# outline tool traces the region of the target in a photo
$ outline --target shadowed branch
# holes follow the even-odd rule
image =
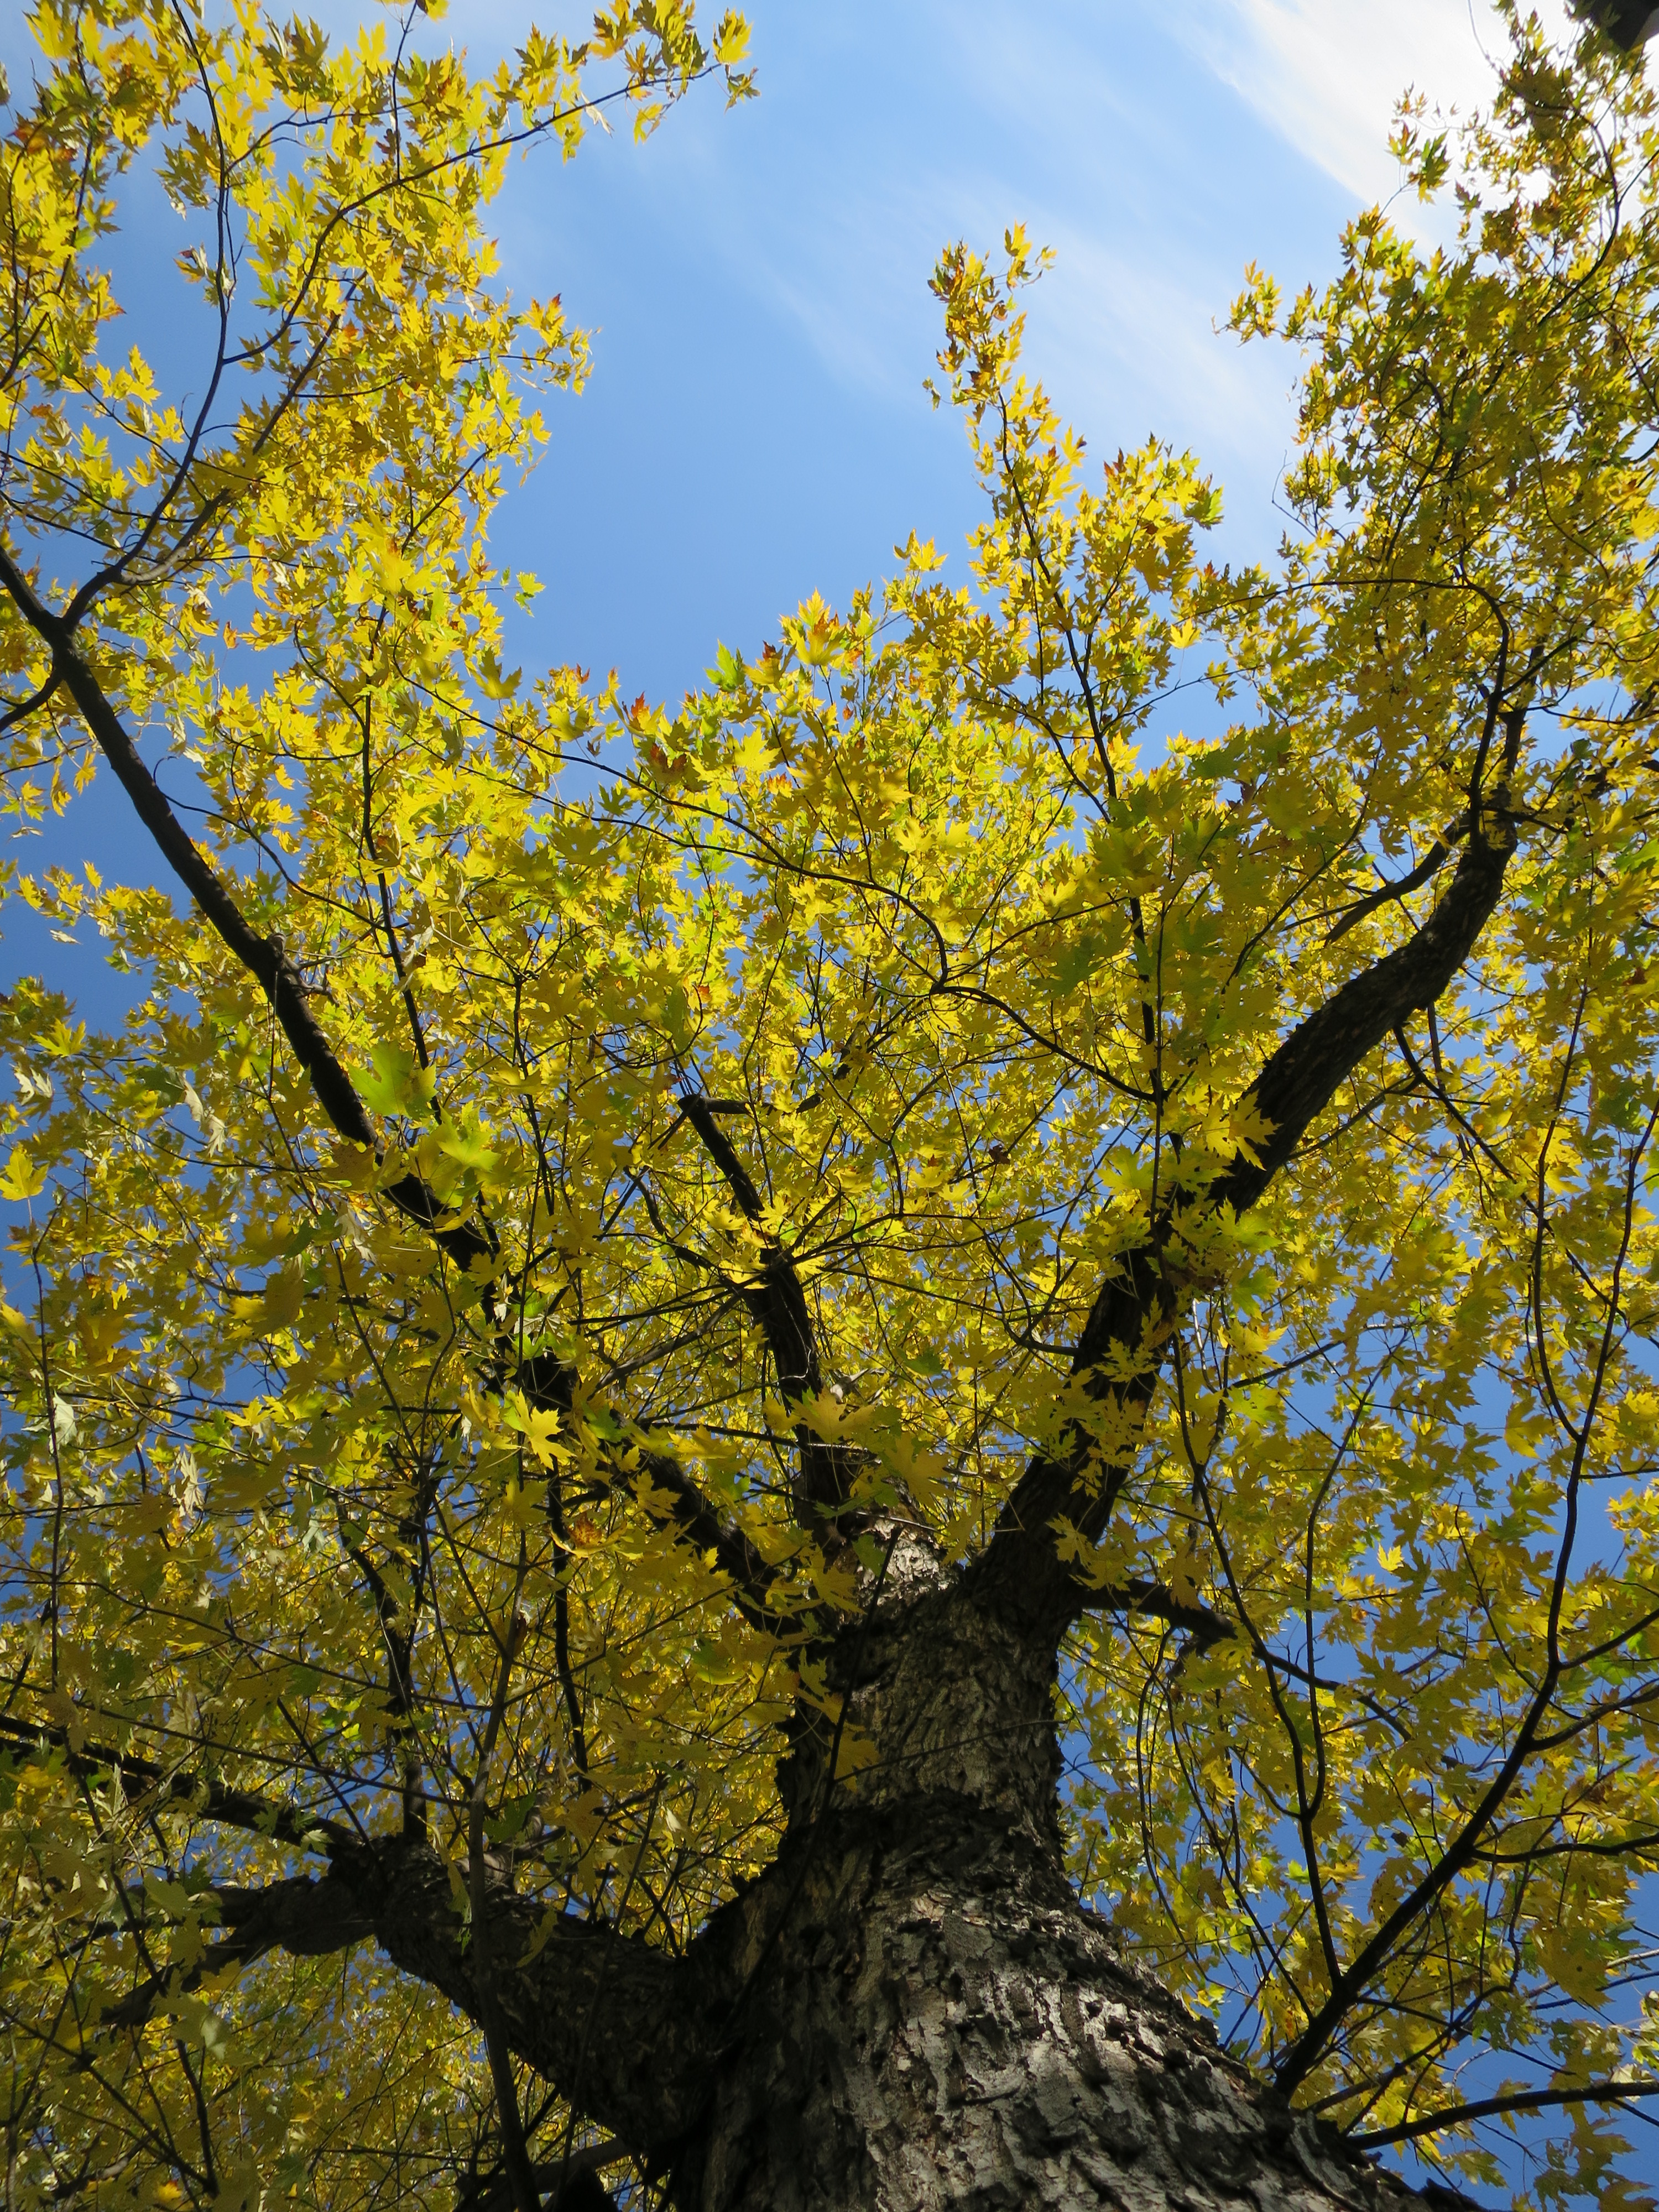
[[[791,1255],[775,1233],[764,1226],[764,1203],[745,1166],[716,1120],[717,1103],[696,1095],[682,1095],[677,1103],[726,1184],[746,1220],[762,1232],[763,1257],[760,1276],[743,1286],[743,1297],[766,1339],[785,1405],[792,1408],[818,1396],[823,1385],[812,1320],[805,1290]],[[798,1420],[795,1432],[800,1455],[800,1492],[805,1510],[831,1514],[845,1504],[851,1486],[848,1453],[819,1437],[807,1420]]]

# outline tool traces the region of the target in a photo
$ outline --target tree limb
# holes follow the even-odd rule
[[[1612,42],[1626,52],[1633,52],[1654,33],[1656,9],[1650,0],[1571,0],[1571,13],[1594,22]]]
[[[1240,1157],[1211,1191],[1211,1205],[1242,1212],[1260,1200],[1272,1178],[1289,1159],[1308,1127],[1358,1063],[1410,1015],[1434,1005],[1467,960],[1497,902],[1516,840],[1502,804],[1474,825],[1449,889],[1426,921],[1405,944],[1345,984],[1328,1002],[1301,1022],[1268,1060],[1245,1097],[1271,1127],[1255,1162]]]
[[[547,2212],[614,2212],[614,2201],[597,2178],[605,2166],[617,2163],[627,2154],[625,2147],[611,2137],[572,2149],[563,2160],[536,2164],[532,2170],[538,2189],[551,2192]],[[502,2173],[483,2176],[458,2191],[456,2212],[508,2212],[512,2200]]]
[[[1498,902],[1516,837],[1504,793],[1473,825],[1449,886],[1429,917],[1403,945],[1352,978],[1294,1028],[1267,1060],[1244,1097],[1269,1127],[1255,1160],[1242,1156],[1201,1194],[1166,1200],[1152,1223],[1147,1242],[1121,1255],[1117,1273],[1102,1285],[1073,1352],[1071,1375],[1091,1398],[1135,1424],[1154,1392],[1172,1334],[1192,1294],[1167,1261],[1170,1251],[1226,1209],[1237,1215],[1256,1204],[1351,1072],[1410,1014],[1435,1003],[1463,964]],[[1101,1466],[1085,1424],[1074,1421],[1057,1450],[1036,1454],[1003,1508],[989,1543],[963,1577],[964,1596],[1006,1613],[1033,1638],[1056,1641],[1088,1600],[1086,1588],[1060,1558],[1053,1531],[1057,1517],[1069,1514],[1089,1542],[1103,1532],[1127,1471],[1127,1463]],[[1078,1508],[1092,1464],[1096,1479]],[[1518,743],[1518,710],[1510,736]]]
[[[52,651],[53,673],[69,691],[100,749],[166,860],[233,956],[258,981],[331,1125],[342,1138],[381,1157],[384,1152],[373,1119],[310,1008],[305,988],[279,937],[258,936],[228,889],[223,878],[182,826],[76,645],[70,627],[45,607],[4,550],[0,549],[0,580],[16,607]],[[483,1231],[466,1222],[439,1226],[446,1209],[422,1177],[411,1172],[386,1187],[384,1194],[406,1216],[423,1226],[459,1267],[491,1253]]]
[[[1510,2112],[1521,2112],[1594,2103],[1611,2105],[1659,2094],[1659,2081],[1628,2082],[1608,2080],[1575,2087],[1505,2094],[1431,2112],[1390,2129],[1349,2135],[1346,2140],[1356,2148],[1374,2150],[1463,2125],[1477,2119]]]
[[[1216,1643],[1231,1640],[1237,1635],[1236,1624],[1203,1605],[1176,1601],[1164,1585],[1149,1580],[1134,1579],[1125,1584],[1085,1593],[1079,1610],[1101,1610],[1139,1614],[1159,1620],[1190,1636],[1199,1651],[1206,1650]]]
[[[1401,900],[1429,881],[1449,857],[1453,846],[1468,830],[1468,817],[1464,814],[1448,825],[1421,860],[1401,878],[1387,882],[1358,898],[1327,936],[1327,945],[1334,944],[1382,905]]]
[[[354,1085],[313,1013],[302,983],[279,938],[261,938],[251,927],[213,864],[185,830],[73,641],[70,627],[45,607],[3,548],[0,548],[0,583],[53,654],[52,677],[41,698],[60,682],[68,689],[98,744],[167,861],[232,953],[261,985],[331,1126],[344,1139],[382,1155],[378,1132]],[[676,1498],[675,1524],[700,1550],[714,1552],[746,1614],[759,1626],[777,1626],[764,1601],[770,1573],[741,1533],[721,1524],[688,1477],[672,1462],[653,1454],[643,1463],[654,1487]],[[775,1336],[768,1329],[786,1398],[814,1394],[820,1386],[805,1297],[787,1255],[774,1243],[780,1298],[772,1296],[769,1309],[789,1318]],[[445,1208],[422,1177],[411,1172],[387,1187],[383,1194],[407,1217],[421,1224],[454,1262],[463,1268],[492,1251],[484,1232],[465,1221],[439,1226]],[[716,1157],[750,1218],[759,1218],[759,1195],[714,1120],[714,1107],[696,1100],[683,1102],[695,1129],[714,1133]],[[832,1475],[842,1455],[811,1436],[802,1426],[815,1459],[827,1462]],[[793,1382],[789,1331],[807,1356],[804,1382]],[[836,1502],[831,1480],[822,1502]]]
[[[719,1962],[696,1951],[680,1960],[600,1920],[568,1917],[491,1886],[489,1909],[492,1995],[510,2049],[632,2149],[644,2151],[672,2142],[692,2126],[706,2094],[723,1978]],[[481,2019],[476,1967],[447,1863],[418,1836],[399,1835],[336,1853],[331,1875],[357,1902],[381,1951],[394,1966],[434,1987],[471,2019]]]
[[[372,1937],[373,1929],[356,1897],[325,1878],[293,1877],[255,1887],[219,1885],[203,1893],[218,1902],[221,1923],[232,1931],[208,1946],[192,1966],[150,1976],[116,2004],[106,2005],[100,2016],[100,2026],[130,2031],[142,2027],[155,2012],[230,1966],[246,1966],[275,1949],[295,1957],[326,1956]]]
[[[779,1238],[764,1226],[764,1206],[758,1191],[732,1144],[717,1124],[717,1103],[692,1093],[680,1096],[678,1105],[723,1178],[745,1218],[762,1233],[763,1258],[760,1279],[741,1285],[744,1301],[764,1334],[785,1406],[793,1408],[822,1393],[823,1379],[811,1310],[794,1261]],[[799,1488],[804,1513],[832,1514],[846,1504],[852,1480],[848,1454],[817,1436],[807,1419],[797,1419],[795,1432],[800,1455]]]
[[[718,2052],[717,2025],[730,2001],[724,1958],[697,1950],[680,1960],[600,1920],[568,1917],[489,1881],[488,1957],[481,1957],[464,1917],[467,1870],[453,1869],[416,1833],[404,1832],[335,1845],[326,1875],[212,1890],[227,1934],[209,1946],[187,1976],[157,1976],[103,2014],[106,2024],[131,2029],[204,1976],[277,1951],[296,1958],[323,1956],[372,1940],[392,1965],[435,1989],[483,2029],[489,2013],[509,2050],[620,2140],[611,2156],[671,2146],[695,2124]]]
[[[168,1770],[152,1759],[85,1741],[76,1747],[68,1729],[55,1724],[0,1717],[0,1738],[25,1758],[47,1752],[61,1759],[66,1771],[88,1780],[113,1780],[126,1796],[153,1796],[163,1802],[189,1804],[198,1818],[263,1836],[295,1848],[314,1851],[354,1844],[357,1838],[346,1825],[183,1768]],[[137,1792],[129,1788],[135,1782],[143,1785]]]

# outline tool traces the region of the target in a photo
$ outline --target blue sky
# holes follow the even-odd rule
[[[1462,111],[1486,97],[1499,32],[1482,0],[751,0],[760,99],[728,112],[715,87],[699,88],[645,145],[594,131],[570,165],[541,147],[514,165],[497,213],[503,281],[518,294],[557,293],[594,338],[594,374],[581,396],[551,402],[547,458],[497,516],[497,551],[548,586],[512,642],[532,672],[561,660],[620,672],[629,693],[673,699],[711,663],[718,640],[751,652],[814,589],[836,603],[883,570],[913,528],[961,567],[979,499],[961,423],[924,392],[939,331],[927,277],[940,247],[959,236],[988,251],[1015,221],[1058,257],[1030,301],[1028,357],[1100,459],[1154,433],[1194,448],[1225,488],[1224,552],[1265,554],[1278,538],[1273,494],[1289,445],[1295,358],[1279,346],[1242,347],[1216,327],[1252,258],[1293,288],[1333,271],[1343,221],[1398,185],[1386,143],[1394,103],[1408,83]],[[136,185],[111,255],[128,325],[179,396],[198,388],[210,334],[199,305],[185,312],[172,258],[189,239],[157,191]],[[160,879],[106,777],[76,808],[65,854],[125,880]],[[93,1018],[108,1020],[125,997],[13,905],[0,974],[57,972]],[[537,13],[520,0],[458,0],[426,40],[462,43],[483,67],[518,41]],[[31,70],[21,13],[0,18],[0,54],[20,94]],[[586,12],[564,0],[543,27],[580,33]],[[322,0],[323,16],[339,33],[368,9]],[[46,860],[52,835],[15,848],[25,866]]]
[[[1029,357],[1100,459],[1154,432],[1195,448],[1227,489],[1229,550],[1265,552],[1277,538],[1273,495],[1288,444],[1294,359],[1279,347],[1242,348],[1215,328],[1252,257],[1293,287],[1333,270],[1342,222],[1398,183],[1386,143],[1394,101],[1408,83],[1462,108],[1485,96],[1496,19],[1466,0],[1193,0],[1159,8],[1142,0],[914,0],[811,9],[794,0],[760,0],[752,11],[762,98],[733,113],[696,96],[646,145],[592,140],[567,168],[535,155],[516,167],[501,218],[504,272],[515,285],[555,289],[596,336],[594,378],[582,397],[552,410],[553,448],[537,480],[509,501],[497,542],[548,584],[526,652],[622,670],[629,690],[670,696],[696,679],[719,636],[748,649],[811,589],[842,602],[914,527],[957,556],[977,503],[961,425],[927,400],[939,320],[926,281],[939,248],[957,236],[990,249],[1015,220],[1058,255],[1031,305]],[[458,6],[448,27],[480,52],[523,20],[506,7]]]

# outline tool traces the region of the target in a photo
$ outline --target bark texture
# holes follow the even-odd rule
[[[1199,2024],[1121,1956],[1107,1923],[1081,1908],[1063,1870],[1055,1806],[1060,1758],[1053,1717],[1054,1667],[912,1546],[901,1553],[866,1636],[840,1655],[854,1718],[876,1741],[877,1761],[831,1792],[823,1773],[799,1778],[792,1832],[777,1863],[702,1939],[731,1996],[702,2121],[672,2157],[676,2203],[686,2212],[995,2212],[1022,2206],[1125,2212],[1306,2212],[1338,2204],[1376,2212],[1421,2200],[1249,2077]]]
[[[492,2002],[513,2048],[611,2136],[604,2155],[631,2154],[667,2180],[678,2212],[1399,2212],[1425,2201],[1256,2080],[1118,1949],[1109,1923],[1080,1906],[1064,1870],[1058,1818],[1054,1662],[904,1529],[891,1530],[879,1595],[831,1656],[831,1679],[848,1700],[843,1729],[799,1735],[784,1769],[789,1828],[775,1863],[678,1958],[591,1921],[546,1923],[494,1865],[487,1891]],[[324,1878],[220,1894],[225,1951],[314,1953],[369,1937],[392,1962],[480,2018],[479,1949],[467,1940],[463,1885],[417,1834],[369,1841],[336,1835]],[[875,1753],[855,1774],[831,1782],[831,1758],[849,1727]],[[539,2173],[568,2211],[579,2178]],[[584,2169],[584,2202],[604,2202]]]
[[[196,1972],[279,1950],[307,1956],[367,1941],[507,2042],[623,2152],[670,2179],[680,2212],[975,2212],[1029,2205],[1064,2212],[1386,2211],[1423,2201],[1256,2081],[1116,1951],[1108,1925],[1081,1910],[1065,1875],[1056,1807],[1055,1653],[1088,1597],[1054,1545],[1054,1518],[1068,1512],[1089,1539],[1106,1527],[1125,1469],[1094,1467],[1082,1425],[1026,1467],[984,1552],[965,1571],[947,1571],[903,1526],[889,1524],[884,1571],[866,1586],[865,1610],[820,1650],[845,1711],[835,1723],[802,1701],[778,1776],[787,1829],[776,1862],[678,1957],[595,1921],[549,1920],[496,1869],[471,1883],[431,1850],[422,1830],[377,1838],[158,1763],[65,1741],[63,1729],[0,1718],[0,1740],[37,1739],[82,1771],[327,1856],[327,1873],[216,1893],[222,1932]],[[1100,1286],[1072,1364],[1085,1389],[1134,1411],[1149,1399],[1186,1297],[1182,1242],[1219,1208],[1255,1206],[1365,1054],[1447,987],[1498,900],[1514,837],[1504,798],[1485,810],[1473,793],[1468,839],[1449,887],[1420,928],[1295,1024],[1263,1065],[1249,1095],[1269,1128],[1260,1157],[1153,1207],[1146,1239]],[[52,648],[54,665],[144,822],[224,943],[261,986],[334,1129],[371,1147],[375,1127],[278,940],[258,935],[174,817],[63,620],[48,613],[0,548],[0,585]],[[769,1231],[761,1269],[744,1291],[792,1408],[817,1396],[823,1370],[809,1301],[788,1252]],[[738,1608],[767,1621],[769,1570],[668,1460],[644,1462],[673,1526],[725,1568]],[[848,1533],[853,1462],[799,1421],[798,1510],[833,1546]],[[747,1219],[765,1225],[759,1187],[719,1121],[731,1103],[685,1096],[682,1112]],[[416,1176],[383,1193],[465,1269],[494,1257],[483,1229],[445,1215]],[[1231,1632],[1138,1583],[1115,1596],[1207,1638]],[[568,2212],[605,2162],[609,2142],[554,2169],[550,2188]],[[532,1360],[517,1378],[541,1405],[572,1403],[573,1373]],[[134,2026],[168,1994],[157,1983],[134,1993],[115,2025]],[[848,1729],[872,1757],[837,1781]],[[1504,718],[1512,762],[1524,714],[1516,705]]]
[[[977,1807],[940,1792],[921,1807],[836,1817],[819,1841],[797,1896],[787,1936],[775,1946],[744,2007],[739,2039],[723,2065],[706,2127],[675,2162],[676,2202],[688,2212],[998,2212],[1025,2205],[1071,2212],[1328,2211],[1335,2204],[1380,2211],[1413,2202],[1411,2193],[1249,2080],[1202,2027],[1121,1960],[1106,1924],[1079,1909],[1055,1860]],[[750,1941],[763,1945],[763,1911],[754,1910]]]

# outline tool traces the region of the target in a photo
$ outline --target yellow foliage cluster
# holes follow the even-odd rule
[[[492,78],[368,31],[343,48],[256,9],[41,0],[42,88],[0,149],[8,280],[3,411],[6,794],[20,828],[71,807],[98,755],[61,669],[72,651],[127,731],[184,750],[206,795],[197,847],[281,957],[380,1134],[366,1146],[332,1121],[247,964],[185,902],[48,870],[6,886],[143,982],[118,1036],[28,981],[3,1002],[6,1271],[0,1996],[15,2201],[94,2186],[139,2203],[420,2196],[465,2166],[489,2106],[483,2059],[441,1999],[371,1958],[268,1957],[204,1979],[227,1888],[293,1870],[308,1820],[426,1826],[465,1911],[475,1793],[523,1891],[684,1943],[776,1846],[775,1762],[791,1714],[829,1715],[848,1789],[877,1755],[813,1670],[814,1625],[853,1613],[896,1521],[972,1560],[1031,1459],[1087,1444],[1056,1542],[1086,1594],[1061,1658],[1075,1872],[1159,1970],[1322,2110],[1363,2134],[1424,2133],[1476,2047],[1569,2087],[1659,2063],[1652,2021],[1621,2024],[1638,1885],[1659,1849],[1659,1315],[1652,1188],[1659,1006],[1656,474],[1659,125],[1645,85],[1594,44],[1563,60],[1521,28],[1502,100],[1467,141],[1460,243],[1425,258],[1376,212],[1351,227],[1336,282],[1287,309],[1257,280],[1236,320],[1305,349],[1291,535],[1273,570],[1223,571],[1204,557],[1220,496],[1194,460],[1154,443],[1096,468],[1021,364],[1018,295],[1040,264],[1017,232],[999,269],[958,247],[939,263],[944,374],[988,497],[963,585],[918,540],[843,612],[816,600],[673,711],[508,668],[485,521],[541,440],[533,389],[580,381],[586,351],[554,303],[518,309],[497,286],[483,219],[513,145],[543,134],[569,152],[613,93],[644,121],[711,69],[740,97],[744,26],[623,4],[582,47],[538,38]],[[1455,979],[1352,1067],[1253,1210],[1210,1202],[1230,1171],[1273,1158],[1252,1086],[1283,1039],[1409,944],[1471,841],[1513,837],[1502,895]],[[142,159],[202,236],[184,256],[216,368],[192,414],[118,345],[112,252],[123,174]],[[1072,1356],[1099,1294],[1156,1255],[1161,1304],[1081,1376]],[[760,1309],[786,1262],[823,1351],[811,1385],[783,1374]],[[1593,2112],[1540,2188],[1607,2173]],[[791,1470],[833,1458],[846,1489],[826,1517]],[[289,1811],[272,1826],[215,1824],[227,1789]],[[761,1564],[763,1598],[736,1602],[732,1546]],[[1437,2154],[1492,2179],[1491,2154],[1443,2134]]]

